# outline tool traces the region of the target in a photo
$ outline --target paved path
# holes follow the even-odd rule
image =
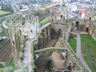
[[[89,71],[87,72],[92,72],[88,65],[84,59],[82,54],[81,51],[81,40],[80,33],[78,32],[76,32],[77,38],[77,49],[76,54],[79,59],[80,57],[80,61],[84,67]]]

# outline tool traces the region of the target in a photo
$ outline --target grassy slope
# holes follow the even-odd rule
[[[46,23],[47,21],[48,23],[48,17],[44,18],[44,19],[40,21],[40,26]]]
[[[76,54],[76,39],[73,39],[77,36],[72,34],[68,41],[71,47]]]
[[[82,50],[83,50],[85,54],[84,58],[88,64],[89,66],[92,70],[92,72],[96,72],[96,71],[88,55],[88,46],[91,46],[89,47],[90,49],[90,55],[95,55],[94,59],[96,63],[96,41],[88,34],[82,34],[81,36],[81,40]],[[86,46],[86,44],[87,44],[87,45]]]
[[[0,10],[0,15],[3,15],[11,13],[10,12]]]

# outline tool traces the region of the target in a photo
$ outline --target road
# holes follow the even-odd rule
[[[4,23],[7,21],[4,21],[0,24],[6,29],[8,29],[8,26]],[[0,40],[8,38],[7,36],[6,36],[1,37],[0,35]]]
[[[60,5],[62,3],[54,3],[50,5],[45,8],[50,8],[56,6],[56,5]]]
[[[8,29],[8,26],[5,24],[6,20],[6,18],[12,16],[12,14],[10,15],[5,15],[7,16],[0,17],[0,19],[5,19],[4,21],[2,21],[1,25],[6,29]],[[15,14],[17,12],[15,7],[14,7],[12,3],[11,6]],[[7,36],[2,36],[4,37],[0,37],[0,39],[3,39]]]
[[[7,29],[8,29],[8,26],[4,23],[7,21],[3,21],[2,24],[3,27]]]
[[[4,23],[7,21],[4,21],[0,24],[6,29],[8,29],[8,26]],[[0,36],[0,40],[5,39],[9,38],[6,36]]]
[[[8,29],[8,26],[5,25],[6,20],[5,22],[5,20],[2,22],[2,26],[7,29]],[[12,3],[11,6],[15,14],[17,12],[16,9]],[[7,19],[6,18],[13,15],[11,14],[12,15],[8,15],[1,17],[0,18],[1,19],[5,19],[3,18]]]
[[[80,61],[84,67],[89,71],[87,72],[92,72],[85,60],[84,61],[83,54],[81,52],[81,39],[80,34],[77,30],[76,34],[77,36],[76,40],[77,38],[77,48],[75,49],[77,49],[76,53],[77,57],[81,60]]]

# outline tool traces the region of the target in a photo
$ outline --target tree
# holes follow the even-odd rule
[[[36,12],[35,11],[34,16],[41,16],[43,14],[40,12]]]
[[[13,10],[10,4],[6,4],[0,3],[0,5],[3,11],[13,12]]]

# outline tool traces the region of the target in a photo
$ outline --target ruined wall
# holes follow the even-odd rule
[[[58,24],[60,23],[56,24],[52,24],[51,27],[52,28],[53,28],[57,33],[60,28],[61,30],[61,35],[63,32],[65,28],[66,30],[67,26],[63,24]]]
[[[9,37],[11,41],[11,45],[12,45],[12,54],[14,58],[15,65],[17,62],[19,58],[19,52],[20,50],[19,50],[20,49],[20,45],[22,41],[21,41],[20,35],[21,33],[20,33],[19,27],[18,27],[19,25],[17,25],[19,23],[20,24],[22,23],[20,21],[18,21],[21,18],[21,15],[18,15],[16,16],[16,15],[13,15],[13,16],[7,19],[7,21],[6,22],[8,23],[8,33],[9,33]],[[16,24],[16,23],[18,23]],[[17,27],[16,27],[17,26]]]
[[[51,29],[50,24],[49,26],[44,28],[40,33],[39,37],[38,38],[38,42],[35,46],[35,48],[36,50],[44,48],[46,45],[51,39]]]
[[[72,27],[72,25],[68,25],[70,26],[67,26],[67,28],[65,32],[63,34],[63,38],[62,43],[63,41],[64,46],[68,51],[68,60],[69,64],[70,62],[74,64],[75,63],[76,64],[74,70],[72,71],[76,72],[74,71],[79,72],[87,72],[87,71],[82,64],[81,64],[76,55],[69,44],[68,41]]]
[[[82,19],[76,19],[72,21],[72,30],[74,33],[75,29],[76,21],[80,22],[79,23],[79,27],[78,30],[81,31],[86,32],[91,35],[94,39],[95,41],[96,39],[96,22],[88,19],[86,20],[87,19],[80,20]]]
[[[64,15],[66,15],[64,9],[62,12],[60,8],[58,9],[59,8],[55,9],[51,9],[50,12],[50,21],[54,21],[61,20],[65,20],[66,16]]]
[[[94,38],[95,41],[96,39],[96,25],[93,25],[90,31],[90,35]]]
[[[8,18],[6,22],[7,22],[9,29],[8,28],[9,36],[11,41],[12,47],[12,54],[14,58],[15,66],[19,60],[23,61],[24,51],[24,43],[27,38],[26,37],[30,36],[30,38],[32,34],[35,27],[38,23],[38,20],[36,23],[36,17],[31,14],[24,16],[20,14],[16,14],[18,15],[12,15],[12,16]]]

